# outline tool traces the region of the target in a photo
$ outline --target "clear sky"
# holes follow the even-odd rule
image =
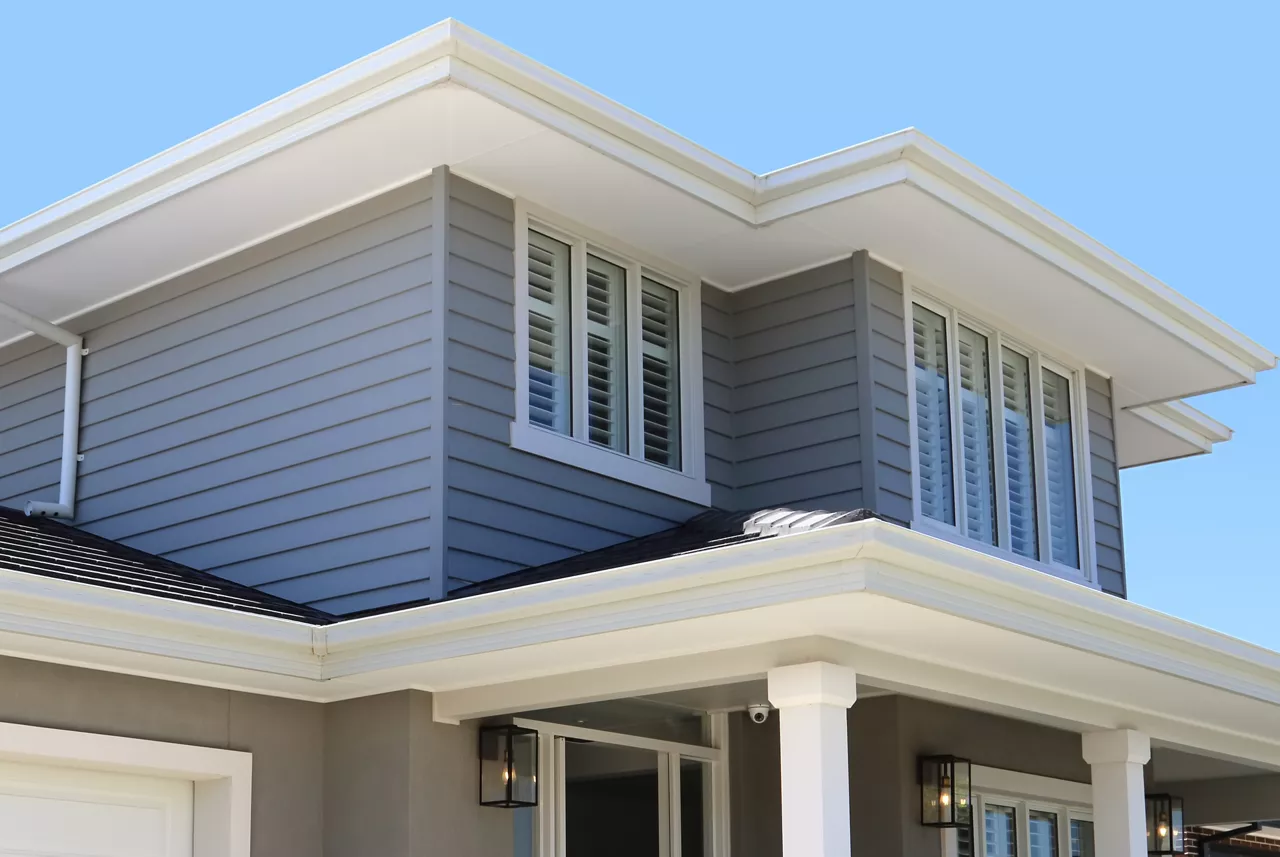
[[[450,15],[755,171],[769,170],[913,125],[1116,250],[1272,350],[1280,352],[1280,292],[1277,288],[1280,109],[1280,2],[1254,2],[892,3],[604,2],[288,2],[225,0],[213,4],[0,2],[0,224],[11,222],[258,104]],[[1206,396],[1194,403],[1236,430],[1236,438],[1211,455],[1124,472],[1122,484],[1130,593],[1133,600],[1280,650],[1277,497],[1280,481],[1280,373],[1277,369],[1254,387]]]

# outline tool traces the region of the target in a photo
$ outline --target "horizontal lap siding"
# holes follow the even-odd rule
[[[904,523],[911,522],[913,513],[911,448],[908,397],[903,285],[902,274],[876,261],[864,251],[855,255],[854,264],[858,271],[858,297],[860,305],[857,331],[861,401],[864,447],[868,453],[863,462],[863,482],[874,481],[874,495],[865,498],[869,508],[886,517]]]
[[[449,588],[566,557],[665,529],[696,514],[701,507],[509,447],[510,425],[515,416],[514,211],[511,200],[454,176],[450,177],[447,345],[447,513],[445,569]]]
[[[862,505],[852,272],[848,259],[784,278],[732,295],[733,412],[731,416],[733,437],[735,501],[738,508],[751,509],[773,506],[836,510],[854,509]]]
[[[734,437],[736,432],[735,419],[735,401],[736,372],[734,362],[734,316],[731,296],[715,287],[704,285],[702,291],[703,359],[704,389],[704,427],[706,462],[706,478],[711,487],[712,506],[722,509],[737,509]]]
[[[428,355],[431,325],[431,209],[429,181],[402,188],[97,312],[81,322],[90,352],[84,363],[80,475],[76,524],[92,532],[293,599],[340,611],[427,595],[431,376]],[[21,407],[0,411],[6,441],[0,452],[0,493],[8,500],[55,499],[61,422],[62,371],[51,366],[60,348],[0,363],[0,393],[24,397]]]
[[[1113,412],[1110,381],[1092,372],[1086,372],[1086,392],[1088,416],[1089,446],[1094,512],[1094,524],[1098,581],[1103,590],[1122,597],[1126,597],[1126,591],[1119,482],[1116,458]]]

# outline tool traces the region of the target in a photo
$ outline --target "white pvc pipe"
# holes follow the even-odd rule
[[[74,518],[78,469],[82,363],[82,341],[80,337],[68,334],[75,341],[66,348],[66,361],[62,455],[58,503],[34,501],[27,502],[25,510],[28,516]],[[60,328],[53,328],[64,333]]]

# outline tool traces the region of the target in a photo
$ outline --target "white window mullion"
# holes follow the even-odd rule
[[[1090,582],[1097,583],[1096,564],[1096,542],[1093,515],[1093,490],[1091,476],[1092,469],[1088,439],[1089,435],[1086,380],[1082,372],[1068,372],[1067,376],[1071,385],[1071,407],[1076,469],[1074,476],[1076,480],[1077,528],[1082,571]]]
[[[571,309],[572,313],[571,390],[571,436],[584,441],[588,438],[587,425],[587,353],[585,332],[587,316],[586,307],[586,247],[584,242],[577,240],[572,243]]]
[[[1039,355],[1033,352],[1029,356],[1030,364],[1031,415],[1033,451],[1035,466],[1035,487],[1037,519],[1036,525],[1041,561],[1052,562],[1052,549],[1049,520],[1049,497],[1044,432],[1045,418],[1043,396],[1044,396],[1042,367]]]
[[[952,311],[946,314],[948,362],[949,373],[948,377],[950,422],[952,429],[950,435],[951,443],[952,487],[956,526],[961,534],[968,534],[967,517],[967,505],[965,501],[966,479],[964,464],[963,417],[961,401],[961,374],[956,313]]]
[[[994,446],[998,545],[1006,549],[1011,549],[1010,517],[1007,452],[1005,442],[1006,432],[1004,412],[1002,353],[1003,343],[999,332],[993,332],[990,337],[989,373],[992,402],[993,442]]]
[[[682,857],[681,821],[681,758],[677,753],[666,754],[667,764],[667,776],[669,784],[667,796],[669,807],[667,817],[666,838],[669,843],[668,857]]]
[[[1015,807],[1016,827],[1016,852],[1019,857],[1030,857],[1029,814],[1029,809],[1026,802],[1018,802]]]
[[[658,753],[658,810],[659,814],[658,835],[658,857],[671,857],[672,838],[671,833],[671,821],[673,809],[671,797],[673,790],[672,780],[670,772],[670,759],[673,754],[663,753]]]
[[[627,356],[628,423],[629,439],[628,448],[632,456],[643,457],[644,439],[643,377],[642,368],[642,336],[641,267],[633,263],[627,267],[627,325],[626,348]]]

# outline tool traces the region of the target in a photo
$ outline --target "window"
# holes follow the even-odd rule
[[[601,731],[582,727],[522,719],[517,722],[540,731],[540,777],[551,786],[540,790],[540,806],[518,811],[513,819],[514,857],[585,857],[613,853],[663,857],[723,857],[727,852],[725,833],[728,809],[728,779],[723,769],[727,762],[722,751],[699,744],[688,744]]]
[[[691,296],[688,278],[674,277],[638,257],[638,252],[619,253],[584,235],[585,230],[566,231],[520,210],[517,219],[522,248],[518,251],[517,418],[512,427],[512,446],[706,505],[710,494],[702,473],[700,402],[694,400],[702,385],[692,382],[700,372],[698,301]]]
[[[911,303],[912,369],[912,418],[914,429],[918,521],[1028,560],[1085,574],[1081,541],[1081,476],[1082,423],[1076,398],[1079,374],[945,306],[917,294]]]

